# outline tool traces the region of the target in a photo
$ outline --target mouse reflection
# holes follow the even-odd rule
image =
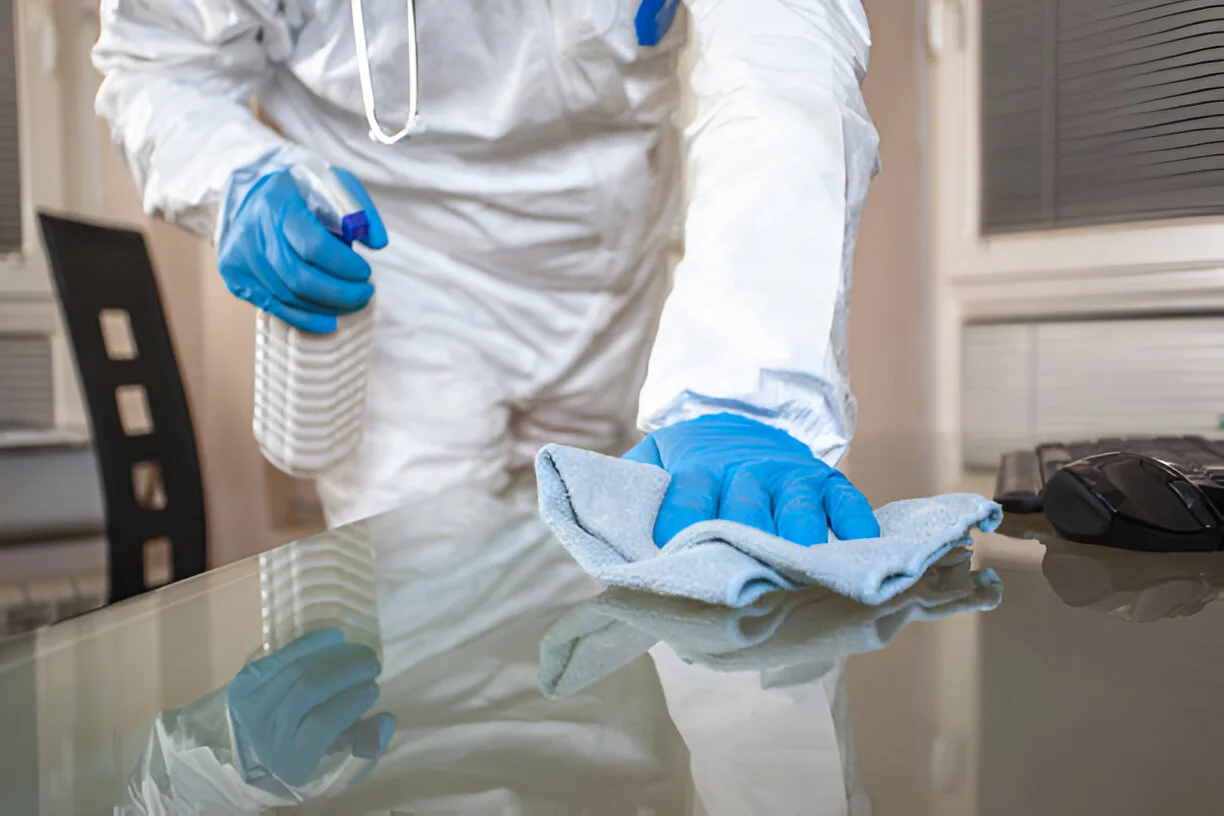
[[[1148,553],[1070,542],[1054,536],[1044,539],[1046,550],[1042,563],[1042,571],[1051,588],[1068,606],[1092,609],[1102,614],[1135,623],[1143,623],[1195,615],[1220,598],[1224,590],[1224,558],[1215,553]]]

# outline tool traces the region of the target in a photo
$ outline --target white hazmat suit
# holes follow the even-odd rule
[[[525,467],[545,441],[620,453],[634,424],[647,431],[713,412],[740,412],[788,431],[834,465],[854,433],[855,407],[848,386],[845,325],[853,247],[866,187],[877,166],[877,137],[860,95],[870,38],[860,0],[693,0],[658,46],[639,46],[633,22],[641,0],[415,0],[422,131],[392,146],[368,138],[349,0],[102,0],[102,33],[93,58],[106,77],[96,102],[150,212],[214,238],[232,173],[276,156],[279,162],[308,154],[350,171],[368,188],[389,231],[387,248],[367,254],[378,296],[364,442],[358,452],[318,480],[331,525],[373,515],[420,493]],[[362,5],[379,115],[393,129],[405,119],[410,37],[404,0],[364,0]],[[691,200],[685,211],[678,135],[679,53],[690,27],[699,56],[691,79],[698,107],[686,141]],[[671,281],[668,268],[683,235],[685,253]]]

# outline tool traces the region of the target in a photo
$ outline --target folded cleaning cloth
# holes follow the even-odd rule
[[[911,587],[930,566],[953,549],[971,544],[971,529],[993,530],[1002,519],[1001,507],[979,495],[959,494],[894,502],[875,511],[883,533],[876,539],[841,541],[831,535],[829,543],[803,548],[770,534],[722,519],[699,523],[679,533],[660,550],[653,541],[653,526],[671,476],[659,468],[559,445],[547,445],[535,459],[541,516],[575,559],[590,575],[609,585],[734,607],[747,606],[767,592],[819,585],[868,605],[878,605]]]
[[[828,670],[841,658],[885,648],[910,621],[933,620],[961,613],[994,609],[1002,598],[1002,584],[993,570],[971,572],[968,554],[962,550],[950,554],[925,573],[914,587],[879,606],[866,606],[823,589],[770,595],[743,609],[721,609],[683,599],[654,596],[614,588],[573,610],[547,631],[541,643],[540,688],[550,699],[569,696],[607,676],[641,656],[661,641],[671,647],[682,659],[720,671],[780,672],[795,666],[823,665]]]

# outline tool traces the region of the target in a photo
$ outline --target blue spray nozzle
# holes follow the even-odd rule
[[[340,222],[340,231],[337,237],[349,245],[367,239],[369,234],[369,222],[364,209],[343,216]]]
[[[325,164],[317,167],[304,163],[298,163],[291,168],[291,172],[310,210],[319,220],[327,230],[350,246],[356,242],[365,240],[369,234],[369,219],[361,206]]]

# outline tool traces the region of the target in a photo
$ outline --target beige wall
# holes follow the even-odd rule
[[[923,5],[919,0],[865,0],[873,37],[871,61],[864,87],[866,103],[880,133],[882,169],[870,190],[858,240],[850,322],[850,350],[853,387],[859,402],[859,437],[903,435],[911,437],[929,428],[928,391],[931,355],[927,321],[929,291],[925,260],[923,209],[922,73],[925,69],[925,53],[919,36]]]

